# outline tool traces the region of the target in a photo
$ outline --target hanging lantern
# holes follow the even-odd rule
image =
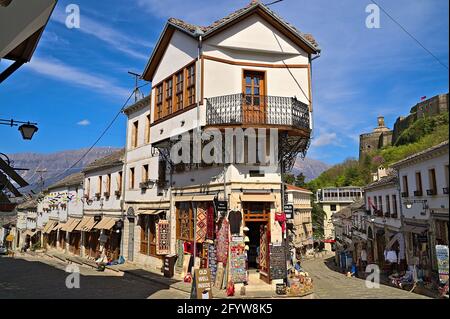
[[[20,131],[24,140],[31,140],[33,136],[38,130],[37,126],[27,123],[29,124],[24,124],[19,127],[19,131]]]

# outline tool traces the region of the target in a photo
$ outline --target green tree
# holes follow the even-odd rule
[[[283,174],[283,179],[282,177],[283,182],[290,185],[294,185],[295,180],[295,176],[292,174]]]
[[[312,202],[312,220],[314,237],[317,238],[324,238],[324,223],[326,219],[326,214],[321,206],[313,201]]]
[[[303,173],[299,173],[296,177],[295,182],[295,186],[300,187],[305,187],[306,183],[305,182],[305,178],[306,178]]]

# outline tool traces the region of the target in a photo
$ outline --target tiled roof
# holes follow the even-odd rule
[[[147,96],[133,104],[125,108],[123,111],[126,115],[128,115],[141,109],[145,107],[150,107],[151,99],[151,95],[149,95]]]
[[[80,172],[79,173],[75,173],[70,175],[55,183],[51,185],[46,189],[50,190],[56,188],[67,186],[71,186],[78,185],[82,184],[82,183],[84,179],[84,174]]]
[[[369,189],[373,188],[390,184],[395,183],[397,183],[398,179],[397,174],[395,171],[393,171],[388,175],[386,176],[381,178],[378,180],[367,185],[364,189]]]
[[[170,18],[168,22],[188,32],[189,33],[194,34],[197,29],[201,31],[206,34],[211,32],[243,14],[251,9],[255,7],[260,6],[269,12],[273,16],[288,27],[295,33],[317,50],[320,50],[319,46],[317,42],[311,34],[306,34],[301,32],[291,24],[287,22],[278,15],[273,11],[259,1],[251,1],[248,5],[242,8],[237,10],[226,16],[214,22],[208,26],[200,26],[189,23],[177,18]]]
[[[287,187],[288,190],[292,190],[305,192],[310,193],[312,194],[313,193],[309,190],[304,188],[298,187],[297,186],[288,184]]]
[[[107,156],[96,160],[87,166],[86,167],[82,172],[86,172],[101,169],[108,167],[123,164],[124,158],[125,150],[124,148]]]
[[[365,199],[361,198],[359,199],[348,206],[342,209],[333,215],[333,217],[340,218],[349,218],[351,217],[353,212],[360,209],[364,208],[365,204],[364,200]]]
[[[36,198],[32,198],[32,199],[27,200],[23,202],[17,206],[17,210],[23,210],[36,209],[37,207],[37,200]]]
[[[409,156],[404,159],[397,162],[391,165],[391,167],[395,167],[394,168],[411,160],[427,154],[432,153],[442,148],[448,147],[449,143],[449,140],[447,140],[427,149]]]

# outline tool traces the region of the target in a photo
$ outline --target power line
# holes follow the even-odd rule
[[[73,164],[67,169],[62,172],[55,177],[53,178],[58,178],[65,174],[68,171],[72,169],[83,160],[98,143],[104,136],[112,126],[123,111],[132,97],[135,93],[135,90],[146,86],[150,84],[151,83],[147,83],[145,84],[140,86],[136,88],[133,91],[129,96],[125,102],[117,113],[109,124],[103,131],[100,135],[88,150]]]
[[[404,27],[397,21],[380,5],[374,0],[371,0],[374,4],[378,6],[391,20],[396,24],[410,37],[421,47],[429,54],[439,63],[448,70],[449,69],[447,65],[442,62],[439,58],[428,49],[415,37]]]

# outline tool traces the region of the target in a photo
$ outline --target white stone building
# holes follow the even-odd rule
[[[367,246],[368,258],[373,261],[381,265],[385,264],[384,251],[387,249],[391,249],[394,244],[400,261],[405,262],[405,243],[401,231],[400,196],[398,186],[398,180],[396,171],[391,171],[388,175],[368,185],[364,188],[365,198],[365,208],[370,214],[368,222],[367,234],[368,240]],[[394,236],[399,239],[396,241],[390,241]]]
[[[82,232],[82,250],[81,254],[85,257],[96,259],[100,254],[105,254],[111,260],[117,260],[121,254],[122,246],[123,217],[124,213],[123,202],[123,180],[124,158],[125,150],[121,149],[105,157],[99,159],[91,163],[83,170],[84,176],[84,198],[83,219],[74,229]]]
[[[338,188],[334,187],[330,187],[317,190],[316,195],[315,202],[321,206],[327,216],[324,219],[324,234],[325,250],[330,251],[332,250],[332,243],[335,239],[335,234],[332,215],[336,213],[363,197],[363,189],[360,187],[348,186],[350,187],[342,187]]]
[[[279,279],[272,276],[268,249],[270,244],[282,243],[283,237],[281,217],[282,207],[281,189],[282,185],[280,168],[289,168],[298,154],[306,152],[312,127],[311,63],[321,51],[312,36],[300,32],[258,1],[252,1],[249,5],[206,27],[200,27],[175,19],[169,19],[143,73],[143,78],[152,83],[150,103],[150,112],[138,103],[126,112],[128,118],[126,180],[127,186],[125,198],[129,216],[125,230],[136,227],[143,216],[150,223],[156,222],[156,218],[169,222],[170,238],[168,245],[159,247],[172,254],[178,253],[181,261],[194,255],[194,265],[208,265],[208,251],[214,248],[215,221],[222,225],[229,212],[233,210],[233,219],[229,216],[232,239],[243,241],[246,236],[249,241],[234,243],[239,247],[246,245],[250,268],[258,267],[260,272],[251,275],[249,281],[262,279],[267,282]],[[196,155],[182,147],[192,143],[180,143],[180,134],[195,136],[208,130],[224,134],[226,128],[239,129],[276,129],[281,142],[277,156],[284,161],[280,167],[278,161],[270,165],[260,164],[264,159],[260,153],[259,162],[250,160],[257,150],[248,141],[244,142],[244,161],[221,162],[222,143],[208,153],[217,160],[212,164],[205,160],[195,162]],[[152,225],[126,235],[127,247],[135,247],[132,259],[158,266],[158,256],[151,256]],[[275,140],[270,141],[268,131],[260,135],[260,146],[275,147]],[[221,215],[217,210],[217,200],[226,201],[228,208]],[[141,176],[144,165],[149,165],[148,182]],[[255,264],[256,248],[260,247],[260,264]],[[139,181],[147,182],[146,191],[142,195]],[[208,147],[205,140],[200,151],[207,152]],[[186,159],[181,163],[175,161],[179,157]],[[238,281],[244,280],[240,271]],[[146,118],[150,114],[150,124]],[[220,254],[229,252],[220,250]]]
[[[435,244],[448,245],[449,215],[449,198],[448,194],[449,180],[449,146],[448,140],[428,149],[410,156],[392,165],[398,172],[400,186],[402,219],[406,245],[406,258],[409,264],[415,264],[424,269],[427,277],[432,276],[431,271],[437,272],[437,264],[435,252]]]
[[[311,202],[311,196],[314,194],[309,190],[291,185],[287,185],[287,189],[286,191],[288,199],[287,204],[293,205],[294,209],[294,220],[293,224],[295,229],[294,232],[295,235],[294,242],[295,247],[304,255],[313,248],[313,236],[312,217],[311,213],[312,209]]]
[[[80,222],[83,215],[83,185],[84,175],[81,173],[74,173],[49,186],[38,199],[37,215],[37,228],[40,230],[42,247],[48,249],[55,249],[62,252],[71,252],[80,255],[80,245],[81,235],[73,231],[76,224]]]

